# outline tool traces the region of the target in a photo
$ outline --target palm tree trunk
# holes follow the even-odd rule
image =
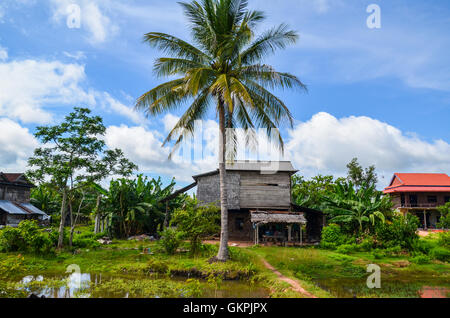
[[[219,127],[220,131],[219,138],[219,180],[220,184],[221,218],[221,230],[219,252],[218,250],[217,259],[220,261],[226,261],[228,258],[228,217],[227,200],[226,177],[225,157],[226,149],[225,119],[224,103],[219,98]]]
[[[59,233],[58,244],[57,248],[60,249],[63,247],[64,235],[64,228],[66,216],[66,201],[67,197],[66,188],[65,190],[64,188],[63,193],[61,208],[61,218],[59,228]]]

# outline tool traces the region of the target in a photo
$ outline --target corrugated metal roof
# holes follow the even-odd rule
[[[273,171],[294,172],[299,171],[293,168],[291,161],[234,161],[234,162],[226,164],[226,169],[229,170],[253,171]]]
[[[32,203],[20,203],[20,205],[24,207],[30,211],[35,214],[46,215],[48,215],[47,214],[31,204]]]
[[[292,165],[291,161],[235,161],[232,163],[226,163],[226,171],[260,171],[262,175],[265,173],[282,172],[289,172],[294,173],[299,172]],[[196,180],[200,177],[210,176],[219,173],[219,169],[192,176]]]
[[[25,214],[27,215],[31,213],[29,213],[17,206],[10,201],[4,200],[0,200],[0,209],[10,214]]]

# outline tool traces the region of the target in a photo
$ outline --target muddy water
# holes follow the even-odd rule
[[[128,275],[124,276],[116,276],[88,273],[73,273],[67,276],[49,275],[30,275],[23,278],[20,283],[30,287],[24,287],[27,293],[50,298],[89,298],[93,297],[98,298],[116,298],[118,297],[127,298],[131,296],[125,291],[118,293],[116,288],[112,293],[103,289],[94,291],[95,287],[99,287],[103,284],[118,278],[131,283],[136,280],[151,280],[152,278],[137,275],[133,276]],[[200,297],[217,298],[264,298],[269,296],[269,290],[257,284],[252,284],[241,281],[222,281],[219,286],[213,287],[206,284],[202,284]],[[186,282],[186,279],[164,277],[164,280],[174,281],[182,284]],[[53,282],[49,285],[45,285],[48,280]],[[181,291],[179,297],[184,297]]]

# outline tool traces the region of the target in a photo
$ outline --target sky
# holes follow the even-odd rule
[[[278,91],[274,92],[289,106],[295,120],[293,127],[283,126],[279,129],[286,145],[283,155],[261,135],[258,154],[248,152],[241,146],[237,159],[274,159],[291,160],[298,172],[308,178],[320,174],[346,175],[346,164],[356,156],[363,166],[376,165],[379,176],[378,188],[386,187],[394,172],[435,172],[450,173],[450,18],[449,1],[388,0],[249,0],[249,7],[266,12],[267,18],[257,29],[257,34],[284,22],[301,35],[298,42],[263,61],[279,70],[296,74],[308,87],[308,92],[294,91]],[[27,159],[40,144],[33,134],[37,126],[59,123],[76,106],[90,108],[94,114],[103,116],[107,130],[104,140],[109,148],[121,148],[129,158],[139,166],[139,172],[154,177],[160,175],[165,183],[175,177],[179,187],[189,184],[193,175],[217,168],[217,117],[212,110],[200,125],[199,133],[192,143],[200,148],[200,155],[183,150],[169,160],[170,146],[161,147],[163,140],[182,113],[183,108],[151,119],[132,109],[139,96],[164,81],[153,73],[154,59],[165,55],[142,42],[143,35],[148,32],[165,32],[190,41],[189,25],[177,0],[0,0],[0,172],[25,172]],[[369,28],[367,21],[373,12],[366,9],[375,3],[380,10],[380,28]],[[182,149],[191,149],[187,143]]]

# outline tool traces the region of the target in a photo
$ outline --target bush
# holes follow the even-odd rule
[[[77,248],[97,248],[101,246],[101,244],[94,239],[92,238],[75,237],[72,242],[72,247]]]
[[[419,254],[424,254],[429,255],[432,249],[436,247],[437,246],[437,242],[433,240],[423,239],[419,239],[415,241],[414,241],[412,245],[412,251]]]
[[[449,262],[450,260],[450,249],[449,249],[442,247],[434,247],[430,252],[430,256],[435,259],[445,262]]]
[[[356,251],[358,248],[359,247],[355,244],[344,244],[340,246],[338,246],[336,251],[339,253],[344,254],[348,254],[348,253]]]
[[[169,227],[167,228],[166,228],[162,231],[158,233],[161,237],[159,241],[158,240],[158,245],[162,247],[165,252],[170,255],[176,254],[175,253],[181,242],[182,237],[183,233],[178,231],[173,228]]]
[[[384,255],[382,251],[378,249],[374,249],[372,252],[372,256],[376,259],[381,259]]]
[[[0,251],[7,252],[15,252],[13,251],[27,252],[39,254],[47,254],[52,252],[54,246],[48,234],[42,232],[35,220],[25,220],[20,222],[17,228],[7,227],[0,232]]]
[[[209,235],[216,234],[220,231],[219,220],[220,222],[220,213],[218,208],[214,205],[204,206],[197,206],[197,202],[195,200],[187,204],[184,209],[175,210],[172,219],[171,224],[176,225],[178,230],[183,233],[190,243],[190,250],[191,254],[198,254],[201,250],[201,240]]]
[[[416,216],[409,214],[405,216],[397,214],[393,218],[391,222],[388,221],[384,223],[378,223],[375,229],[377,241],[380,242],[381,247],[389,247],[400,246],[405,249],[412,250],[414,249],[414,245],[419,238],[416,232],[419,225],[419,220]]]
[[[0,231],[0,252],[11,252],[18,251],[23,249],[23,242],[20,233],[17,228],[13,228],[8,226],[4,228],[4,229]]]
[[[341,228],[339,225],[335,224],[331,224],[329,225],[324,227],[322,231],[322,233],[321,246],[325,248],[333,249],[337,247],[338,246],[348,243],[350,243],[352,239],[342,232]]]
[[[425,255],[418,255],[410,259],[411,262],[417,264],[421,265],[425,264],[429,264],[431,261],[430,257],[429,257]]]
[[[359,245],[359,249],[363,251],[369,252],[370,251],[374,248],[375,248],[375,244],[376,245],[374,240],[373,237],[369,236],[368,236],[364,238]]]
[[[385,251],[384,249],[384,256],[393,257],[399,256],[402,252],[402,247],[399,245],[398,245],[386,249]]]
[[[442,247],[449,248],[450,248],[450,233],[449,231],[445,231],[447,232],[439,233],[438,240],[438,245]]]

